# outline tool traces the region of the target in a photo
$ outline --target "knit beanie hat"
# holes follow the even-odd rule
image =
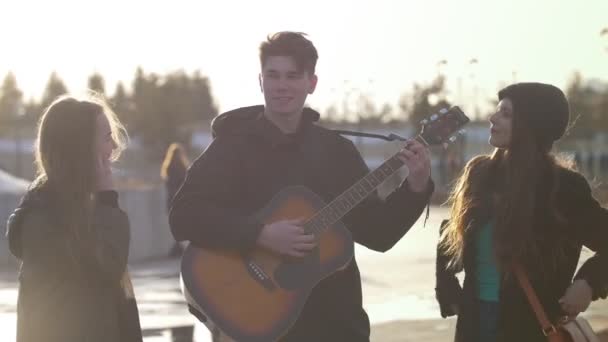
[[[569,120],[569,104],[563,92],[558,88],[552,85],[540,83],[517,83],[508,86],[498,92],[498,96],[499,100],[506,98],[510,99],[513,105],[513,111],[526,122],[531,126],[539,143],[545,147],[551,147],[553,142],[561,138],[567,128]]]

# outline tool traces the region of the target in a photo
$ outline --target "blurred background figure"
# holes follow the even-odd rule
[[[167,150],[164,160],[161,166],[161,177],[165,184],[166,188],[166,202],[167,212],[169,212],[173,198],[185,179],[186,173],[190,163],[187,157],[184,149],[182,145],[178,143],[172,143]],[[180,257],[183,251],[183,246],[178,242],[176,240],[169,253],[169,257]]]

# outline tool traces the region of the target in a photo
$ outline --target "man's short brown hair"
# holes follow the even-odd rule
[[[260,46],[260,61],[262,68],[269,56],[287,56],[293,58],[299,71],[306,71],[311,75],[315,73],[315,69],[318,56],[317,51],[312,42],[306,38],[306,34],[301,32],[281,31],[268,36],[266,41],[262,42]]]

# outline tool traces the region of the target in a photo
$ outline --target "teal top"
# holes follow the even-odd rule
[[[477,232],[476,247],[477,284],[478,292],[478,298],[483,301],[498,302],[499,300],[500,282],[500,276],[494,255],[493,240],[493,231],[494,226],[491,220],[482,226]]]

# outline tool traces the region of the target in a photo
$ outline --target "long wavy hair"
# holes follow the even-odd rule
[[[466,233],[476,226],[475,218],[486,209],[493,215],[494,229],[494,251],[499,268],[507,269],[515,262],[526,260],[540,260],[538,238],[534,233],[536,215],[540,204],[548,205],[552,218],[558,223],[563,222],[563,218],[556,209],[555,203],[558,186],[558,169],[573,167],[567,160],[558,158],[551,153],[551,146],[544,146],[538,143],[533,130],[518,114],[516,108],[513,115],[511,145],[506,149],[495,149],[493,154],[474,158],[467,164],[455,185],[448,201],[451,205],[450,219],[441,236],[440,246],[451,258],[451,267],[458,267],[462,265]]]
[[[190,163],[187,157],[184,149],[182,145],[178,143],[172,143],[167,150],[166,154],[161,166],[161,172],[160,174],[162,179],[165,180],[173,174],[171,173],[177,173],[181,177],[185,176],[186,171]]]
[[[99,115],[105,115],[110,125],[112,137],[117,147],[113,152],[111,159],[116,160],[125,148],[128,138],[125,128],[103,99],[93,93],[81,99],[71,96],[63,96],[58,98],[47,108],[39,121],[35,155],[37,174],[30,190],[43,190],[51,195],[54,214],[58,221],[58,228],[66,233],[68,246],[72,255],[77,258],[78,252],[91,246],[91,220],[96,183],[96,120]]]

